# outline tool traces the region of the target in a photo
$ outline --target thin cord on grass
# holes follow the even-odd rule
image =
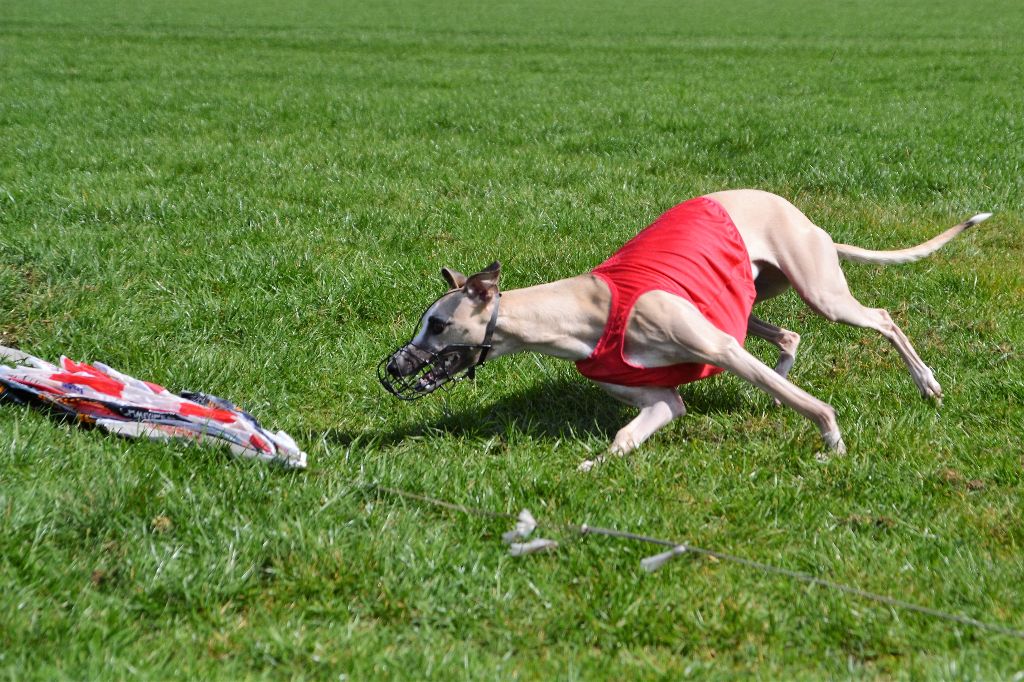
[[[683,548],[688,552],[759,570],[764,573],[778,575],[809,584],[815,585],[886,605],[893,608],[901,609],[1015,638],[1024,640],[1024,631],[921,605],[818,577],[809,573],[788,569],[726,553],[699,547],[690,544],[597,526],[538,522],[537,526],[580,535],[598,535],[673,548]],[[433,497],[371,483],[367,488],[398,497],[412,500],[473,516],[497,519],[516,519],[518,515],[462,505]]]
[[[369,484],[368,489],[387,493],[394,496],[422,502],[432,505],[463,513],[467,515],[491,518],[501,518],[516,519],[516,514],[504,513],[478,508],[468,507],[463,505],[442,500],[428,496],[414,493],[394,488],[373,484]]]
[[[939,618],[1017,638],[1024,639],[1024,631],[989,623],[965,616],[927,607],[841,583],[821,578],[805,572],[796,571],[717,551],[694,546],[686,543],[680,543],[618,530],[589,526],[585,524],[580,526],[566,525],[560,527],[567,531],[575,531],[581,534],[595,534],[626,539],[669,547],[684,547],[686,551],[724,561],[738,564],[767,573],[788,577],[792,579],[838,591],[890,606]]]

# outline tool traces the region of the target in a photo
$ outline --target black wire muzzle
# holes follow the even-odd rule
[[[451,344],[436,352],[428,351],[414,345],[410,342],[400,347],[381,361],[377,367],[378,380],[387,391],[401,400],[410,401],[419,399],[452,382],[475,378],[475,369],[484,365],[492,347],[491,343],[498,316],[500,294],[499,292],[486,328],[483,341],[479,344]],[[405,363],[416,368],[403,375],[399,367]],[[479,354],[475,360],[470,360],[470,355],[479,350]]]

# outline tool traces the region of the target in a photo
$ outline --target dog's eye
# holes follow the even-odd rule
[[[428,320],[428,331],[432,334],[439,334],[443,332],[449,323],[439,318],[433,317]]]

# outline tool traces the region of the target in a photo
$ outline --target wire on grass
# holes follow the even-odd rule
[[[667,552],[645,559],[642,565],[646,570],[655,570],[673,557],[685,553],[692,553],[758,570],[764,573],[778,575],[809,584],[815,585],[892,607],[1024,640],[1024,631],[925,606],[818,577],[805,572],[796,571],[726,553],[695,546],[691,544],[586,524],[536,523],[536,527],[580,535],[599,535],[672,548]],[[424,495],[371,483],[367,488],[372,490],[473,516],[497,519],[518,519],[520,515],[472,507]],[[531,553],[520,551],[516,555]],[[554,548],[546,545],[543,549]]]

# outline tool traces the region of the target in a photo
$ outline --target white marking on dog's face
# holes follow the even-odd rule
[[[457,344],[479,344],[484,336],[488,320],[485,314],[486,306],[479,303],[460,289],[448,292],[434,303],[422,316],[419,329],[411,344],[421,349],[436,352],[450,345]]]

